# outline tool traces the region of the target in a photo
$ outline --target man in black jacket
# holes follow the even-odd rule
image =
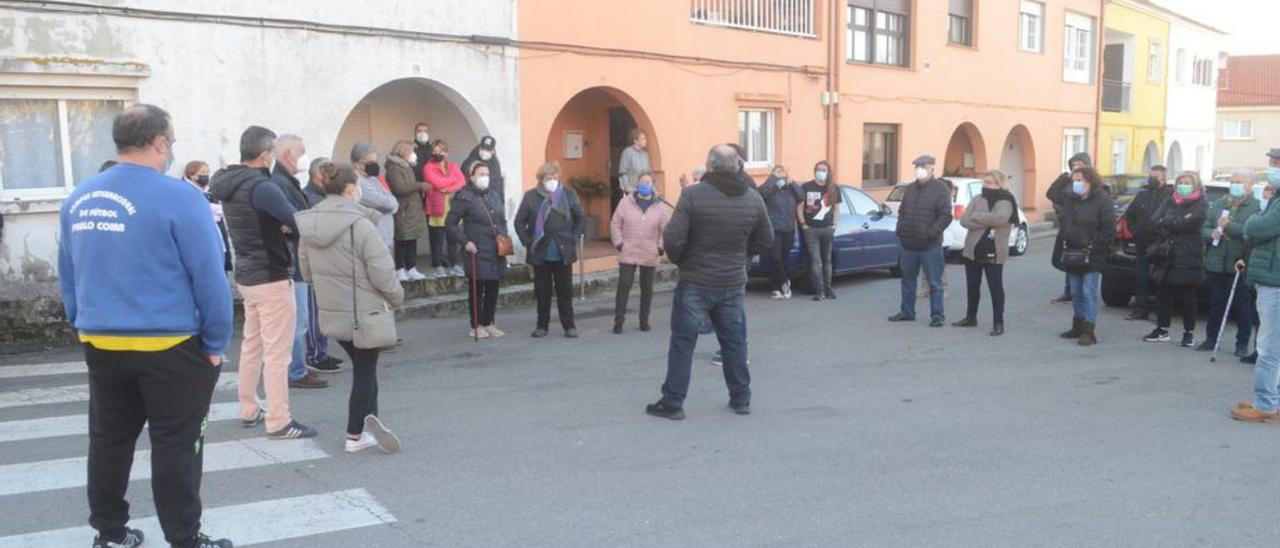
[[[708,172],[701,182],[684,190],[663,236],[664,248],[669,257],[680,268],[680,279],[673,298],[672,324],[666,379],[661,389],[663,399],[645,408],[649,415],[677,420],[684,419],[683,404],[690,380],[692,357],[702,323],[709,316],[722,346],[724,374],[730,395],[729,405],[736,414],[750,413],[750,379],[747,363],[747,331],[745,301],[748,258],[769,248],[774,236],[766,205],[758,192],[749,192],[738,173],[741,159],[731,146],[721,144],[710,150],[707,163]]]
[[[1158,227],[1154,215],[1172,196],[1173,189],[1167,183],[1167,169],[1163,166],[1157,165],[1150,168],[1148,181],[1144,188],[1136,194],[1133,200],[1126,210],[1123,217],[1134,237],[1135,249],[1135,274],[1136,306],[1126,320],[1147,320],[1152,306],[1150,298],[1151,293],[1150,264],[1146,255],[1148,247],[1155,242],[1158,236]]]
[[[418,162],[413,166],[414,176],[417,182],[421,183],[425,181],[424,168],[429,159],[432,157],[432,151],[429,125],[425,122],[419,122],[415,125],[414,132],[414,151],[417,156]]]
[[[1073,198],[1071,173],[1079,168],[1092,166],[1091,156],[1085,152],[1081,152],[1072,156],[1068,161],[1068,171],[1064,172],[1051,184],[1047,193],[1047,197],[1051,202],[1056,216],[1060,225],[1064,206]],[[1064,283],[1064,289],[1061,295],[1051,300],[1052,303],[1069,303],[1073,301],[1070,295],[1069,277]]]
[[[942,240],[943,234],[953,220],[951,188],[946,182],[933,176],[937,161],[931,155],[922,155],[912,162],[916,169],[916,180],[907,187],[900,206],[896,233],[900,241],[901,287],[901,303],[899,312],[888,319],[892,322],[914,321],[917,286],[920,269],[924,268],[930,290],[931,327],[941,327],[945,324],[944,299],[942,280],[945,262]]]

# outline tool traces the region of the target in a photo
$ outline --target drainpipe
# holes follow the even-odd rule
[[[839,84],[840,70],[839,15],[838,2],[826,2],[828,7],[827,22],[828,39],[827,62],[827,87],[828,103],[825,107],[826,135],[826,160],[838,170],[840,165],[839,160],[839,122],[840,88]]]
[[[1100,0],[1100,9],[1098,21],[1098,28],[1096,33],[1095,44],[1096,61],[1094,81],[1096,87],[1095,108],[1095,121],[1093,133],[1092,154],[1095,168],[1098,164],[1100,150],[1100,135],[1103,91],[1102,78],[1101,79],[1103,60],[1102,53],[1105,46],[1105,10],[1107,5],[1112,0]]]

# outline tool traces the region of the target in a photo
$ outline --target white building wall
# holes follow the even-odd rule
[[[1237,168],[1244,168],[1259,172],[1265,170],[1268,164],[1266,153],[1269,149],[1280,147],[1280,105],[1274,106],[1242,107],[1224,107],[1219,110],[1216,138],[1216,163],[1219,169],[1227,171]],[[1223,125],[1229,120],[1249,120],[1252,124],[1252,137],[1245,139],[1223,139]]]
[[[514,0],[403,0],[379,2],[376,8],[338,0],[205,2],[193,0],[132,0],[103,3],[99,13],[0,8],[0,79],[0,98],[12,97],[14,92],[65,94],[80,86],[106,86],[169,110],[176,128],[175,163],[170,174],[178,177],[183,163],[198,158],[216,168],[238,162],[238,135],[253,123],[304,137],[311,157],[331,154],[350,111],[370,92],[386,83],[407,78],[429,83],[434,91],[422,112],[429,118],[443,96],[453,99],[459,111],[440,114],[455,141],[452,152],[458,161],[472,148],[474,136],[486,132],[497,138],[499,158],[511,171],[505,173],[509,197],[521,191],[518,96],[515,51],[509,47],[466,42],[469,35],[514,36]],[[0,189],[0,210],[6,221],[0,252],[0,293],[48,291],[56,263],[59,197],[19,200],[13,192]],[[184,13],[180,19],[156,12],[121,13],[116,8],[123,7]],[[251,17],[256,20],[202,20],[208,14]],[[401,138],[411,138],[413,119],[405,119]],[[355,26],[355,30],[320,27],[298,22]],[[459,39],[421,33],[447,33]],[[459,129],[461,119],[472,127]],[[406,32],[399,36],[384,29]]]
[[[1164,50],[1167,69],[1167,92],[1165,144],[1164,156],[1166,161],[1175,142],[1180,146],[1183,170],[1197,170],[1202,179],[1212,178],[1215,168],[1214,154],[1216,119],[1216,105],[1218,65],[1226,35],[1174,18],[1170,25],[1170,42]],[[1214,65],[1211,84],[1207,86],[1193,84],[1192,65],[1195,58],[1210,58]],[[1186,52],[1183,67],[1177,67],[1179,49]],[[1186,76],[1182,79],[1178,78],[1179,73]],[[1197,167],[1198,156],[1201,162]]]

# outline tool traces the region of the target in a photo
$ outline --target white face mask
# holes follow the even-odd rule
[[[425,144],[429,142],[429,137],[430,137],[429,133],[425,132],[418,132],[416,135],[416,141],[420,144]]]
[[[493,152],[485,150],[480,150],[478,154],[479,158],[484,161],[489,161],[493,156]]]
[[[485,175],[474,178],[474,183],[477,188],[481,190],[486,190],[489,188],[490,180],[489,176]]]
[[[416,153],[411,153],[411,154],[408,159],[408,163],[412,165],[416,165],[418,162],[418,157]]]
[[[815,176],[816,181],[821,182],[826,182],[828,178],[828,172],[824,170],[822,171],[816,171]]]
[[[310,160],[307,155],[303,154],[303,155],[297,158],[294,173],[300,173],[303,171],[307,170],[310,163]]]
[[[922,167],[917,167],[915,171],[916,177],[917,180],[922,182],[929,179],[929,172],[926,168]]]
[[[543,182],[544,189],[548,192],[555,193],[558,189],[560,184],[558,180],[553,178],[554,179],[548,179]]]

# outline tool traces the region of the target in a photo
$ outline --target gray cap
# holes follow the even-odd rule
[[[1267,154],[1269,158],[1280,160],[1280,148],[1271,148]]]
[[[936,165],[936,159],[930,155],[926,154],[918,157],[911,163],[915,166]]]

